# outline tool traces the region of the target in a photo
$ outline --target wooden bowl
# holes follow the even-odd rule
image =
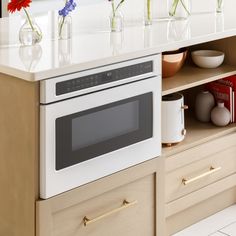
[[[174,51],[164,52],[162,55],[162,77],[165,78],[174,76],[181,68],[183,65],[185,61],[187,56],[187,52],[188,52],[186,48],[184,48]]]

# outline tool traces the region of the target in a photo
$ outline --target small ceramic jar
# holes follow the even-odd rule
[[[225,126],[229,124],[231,119],[231,114],[229,110],[224,106],[224,102],[218,102],[216,107],[211,111],[211,119],[214,125],[215,124],[217,126]]]
[[[197,119],[202,122],[210,122],[211,116],[211,111],[215,105],[215,100],[213,95],[208,91],[201,91],[197,96],[195,102],[195,114]]]

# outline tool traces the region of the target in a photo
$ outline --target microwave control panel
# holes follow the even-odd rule
[[[56,96],[60,95],[92,87],[103,84],[120,80],[145,74],[152,72],[153,72],[153,61],[146,61],[148,62],[144,62],[137,64],[111,70],[99,73],[73,79],[56,83]]]

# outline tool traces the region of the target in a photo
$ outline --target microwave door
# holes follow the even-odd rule
[[[76,113],[56,119],[56,170],[60,170],[78,163],[92,159],[102,155],[150,138],[153,136],[153,119],[152,92],[144,94],[104,105]]]

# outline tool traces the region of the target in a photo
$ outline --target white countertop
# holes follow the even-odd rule
[[[43,31],[44,38],[39,45],[31,47],[21,47],[18,41],[18,32],[21,22],[21,17],[4,18],[0,20],[0,72],[26,80],[35,81],[88,69],[135,58],[196,44],[236,35],[236,15],[233,11],[226,14],[215,14],[213,13],[192,15],[189,20],[177,21],[155,21],[152,26],[146,27],[139,23],[124,28],[123,32],[119,33],[110,33],[108,25],[98,29],[94,29],[80,30],[77,24],[73,24],[73,38],[69,40],[58,40],[52,35],[55,35],[55,30],[52,26],[53,14],[49,13],[44,16],[40,16],[36,19]],[[76,22],[76,16],[73,16],[73,22]]]

